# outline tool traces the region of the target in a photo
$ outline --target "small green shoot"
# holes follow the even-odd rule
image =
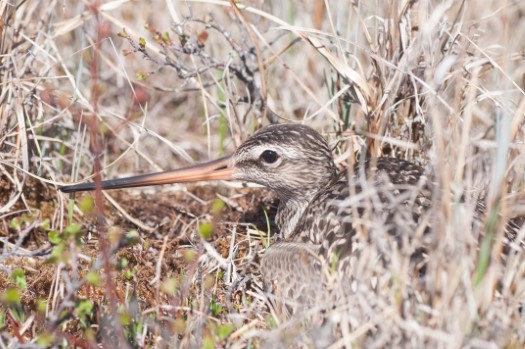
[[[135,75],[135,76],[138,81],[142,81],[145,80],[146,76],[146,74],[140,71],[137,71]]]
[[[126,269],[123,274],[124,278],[128,280],[128,281],[133,279],[133,277],[135,274],[135,270],[133,269]]]
[[[81,226],[76,224],[72,224],[68,226],[67,226],[64,231],[64,238],[67,239],[73,239],[78,242],[79,240],[80,242],[81,233],[80,235],[81,227]]]
[[[146,45],[146,42],[145,38],[141,37],[139,39],[139,45],[141,49],[145,49]]]
[[[495,205],[489,214],[487,218],[486,226],[486,230],[487,234],[483,239],[480,249],[479,257],[474,276],[474,284],[476,287],[479,286],[485,275],[490,263],[490,259],[494,236],[495,236],[498,220],[499,205]]]
[[[7,305],[8,306],[17,306],[17,307],[21,306],[21,296],[18,289],[13,287],[10,287],[5,290],[4,294],[0,297],[1,301]]]
[[[265,324],[266,322],[266,328],[268,329],[272,329],[277,328],[277,323],[273,315],[269,314],[266,317]]]
[[[263,209],[263,213],[264,213],[267,226],[267,236],[265,242],[265,247],[268,248],[270,244],[271,238],[271,233],[270,220],[268,214],[265,209]]]
[[[11,273],[10,278],[13,282],[15,282],[19,289],[25,289],[27,286],[25,275],[25,273],[23,269],[16,269]]]
[[[89,271],[85,276],[86,281],[92,285],[93,286],[99,286],[101,282],[101,279],[99,274],[93,271]]]
[[[225,312],[224,308],[222,304],[218,303],[216,297],[212,297],[212,298],[210,302],[210,310],[212,315],[217,317],[219,316]]]
[[[92,301],[85,299],[86,300],[81,300],[78,304],[75,309],[76,314],[78,317],[83,328],[89,327],[90,323],[90,318],[93,312],[94,307],[94,303]]]
[[[212,215],[216,217],[220,216],[224,209],[225,205],[223,201],[219,199],[215,199],[217,200],[214,200],[212,206],[211,211]]]
[[[48,239],[52,244],[57,245],[61,242],[62,242],[62,234],[57,230],[53,230],[48,233]]]
[[[199,233],[202,238],[207,241],[211,239],[213,234],[213,225],[211,222],[207,221],[203,222],[199,225]]]
[[[209,335],[205,337],[202,344],[202,348],[205,349],[212,349],[216,348],[215,341],[214,337]]]
[[[50,226],[50,220],[47,218],[43,220],[40,224],[40,228],[44,230],[49,231],[51,229]]]
[[[88,195],[89,196],[85,196],[80,200],[79,205],[80,210],[86,215],[90,216],[94,214],[95,208],[94,198],[92,196]]]
[[[227,338],[235,329],[235,327],[234,325],[230,323],[226,323],[226,324],[219,325],[216,330],[216,333],[219,338],[219,339],[223,340]]]
[[[47,309],[47,300],[45,299],[39,298],[36,303],[36,307],[38,312],[42,314],[45,314]]]

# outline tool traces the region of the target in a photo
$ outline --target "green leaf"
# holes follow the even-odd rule
[[[267,225],[267,235],[265,241],[265,247],[268,248],[270,244],[271,240],[271,229],[270,220],[268,214],[264,208],[263,211]]]
[[[75,234],[80,231],[81,227],[81,226],[76,224],[72,224],[68,226],[67,226],[65,230],[66,233],[71,234]]]
[[[17,218],[13,218],[15,219],[11,220],[10,226],[12,229],[19,230],[21,226],[21,223],[19,219]]]
[[[51,257],[47,260],[47,262],[52,264],[60,261],[61,262],[67,262],[70,257],[69,253],[67,253],[64,243],[60,243],[53,248],[51,253]]]
[[[481,283],[490,264],[491,253],[493,242],[496,232],[498,220],[499,204],[496,204],[493,208],[489,213],[485,226],[487,233],[483,240],[481,244],[479,257],[474,276],[474,285],[478,287]]]
[[[13,282],[15,282],[20,289],[24,289],[28,286],[27,285],[25,277],[25,273],[24,270],[19,268],[19,269],[14,270],[11,275],[10,278]]]
[[[39,298],[36,303],[36,307],[38,312],[42,314],[44,314],[46,313],[47,305],[47,300],[45,299]]]
[[[79,207],[82,212],[86,215],[92,215],[94,212],[95,205],[94,204],[94,198],[91,196],[85,196],[80,200],[79,205]]]
[[[98,273],[91,271],[92,272],[88,272],[85,276],[86,281],[90,283],[91,285],[96,286],[100,285],[100,281],[101,281],[100,277],[98,274]]]
[[[234,330],[235,328],[233,324],[229,323],[228,323],[226,324],[225,324],[218,326],[217,331],[217,336],[222,340],[229,336]]]
[[[225,308],[222,304],[218,302],[216,297],[214,295],[211,299],[210,303],[210,307],[211,313],[213,316],[218,316],[224,313],[225,313]],[[210,288],[212,288],[208,286],[208,290]],[[203,288],[207,289],[204,287],[203,287]]]
[[[126,233],[126,237],[130,242],[130,244],[134,245],[138,243],[139,241],[139,237],[140,237],[139,233],[135,230],[131,230]]]
[[[205,349],[214,349],[215,347],[215,341],[213,337],[211,336],[206,336],[203,341],[202,344],[202,348]]]
[[[127,259],[128,258],[122,257],[119,261],[118,266],[118,270],[122,270],[126,268],[128,266],[129,262]]]
[[[211,211],[214,216],[219,216],[222,212],[225,206],[224,202],[222,200],[218,199],[216,199],[215,201],[214,199],[212,206]]]
[[[48,233],[48,239],[51,243],[56,245],[62,242],[62,237],[59,231],[57,230],[53,230]]]
[[[121,324],[125,326],[131,324],[132,320],[132,318],[127,312],[123,312],[123,310],[120,314],[120,320]]]
[[[474,276],[474,285],[477,286],[480,284],[484,277],[490,263],[490,258],[492,246],[493,233],[488,233],[484,238],[481,245],[479,257],[477,265]]]
[[[332,273],[334,273],[336,272],[337,264],[339,260],[339,255],[338,253],[334,253],[332,256],[330,263],[330,269]]]
[[[77,224],[72,224],[68,226],[64,229],[65,237],[69,238],[73,237],[74,239],[79,232],[80,232],[81,228],[81,226]]]
[[[45,219],[40,223],[40,227],[44,230],[50,230],[50,220],[46,218],[47,219]]]
[[[219,156],[223,156],[224,149],[225,145],[225,141],[228,139],[228,135],[229,129],[228,120],[223,112],[221,110],[219,121],[219,130],[218,128],[219,136]],[[219,101],[225,99],[220,96],[219,96]],[[220,94],[223,95],[222,90],[218,89]]]
[[[143,49],[145,48],[146,44],[146,40],[142,37],[140,37],[139,40],[139,46]]]
[[[134,275],[134,271],[130,269],[128,269],[124,271],[124,276],[127,280],[131,280],[132,279]]]
[[[213,234],[213,224],[210,222],[204,222],[199,225],[199,233],[202,238],[206,240],[212,239],[211,238]]]
[[[7,304],[9,306],[20,306],[21,304],[21,297],[18,289],[14,288],[8,288],[4,293],[1,298],[3,302]]]
[[[266,322],[265,320],[266,328],[268,329],[272,329],[277,328],[277,323],[273,315],[269,314],[266,317]]]
[[[87,300],[81,300],[77,306],[76,309],[76,313],[80,316],[85,316],[91,314],[91,313],[93,309],[94,305],[92,301],[85,299]]]

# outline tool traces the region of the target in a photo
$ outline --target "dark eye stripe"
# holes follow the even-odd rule
[[[260,156],[261,160],[262,160],[267,163],[271,164],[276,162],[279,156],[278,156],[277,152],[270,150],[265,150]]]

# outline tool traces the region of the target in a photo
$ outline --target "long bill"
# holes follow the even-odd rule
[[[102,181],[100,183],[100,189],[115,189],[167,184],[178,183],[184,183],[201,181],[224,180],[233,180],[233,173],[234,169],[229,165],[230,155],[222,158],[204,163],[195,165],[180,169],[155,173],[115,179]],[[96,190],[98,186],[93,182],[89,182],[79,184],[63,186],[59,187],[59,190],[66,193],[82,191],[89,191]]]

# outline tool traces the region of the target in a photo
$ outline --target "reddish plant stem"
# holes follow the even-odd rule
[[[91,80],[91,101],[93,110],[93,114],[89,121],[89,129],[91,146],[91,150],[94,156],[94,180],[96,188],[94,193],[97,216],[97,228],[99,232],[99,242],[103,260],[103,266],[105,278],[105,293],[108,303],[111,316],[113,320],[113,329],[115,332],[119,347],[125,348],[128,347],[120,322],[118,321],[119,317],[117,310],[117,295],[116,288],[113,277],[113,272],[111,264],[110,245],[106,235],[107,231],[106,226],[104,210],[104,201],[101,189],[101,166],[100,161],[101,147],[97,135],[98,95],[98,72],[99,68],[98,61],[98,53],[100,52],[101,40],[99,12],[99,0],[95,0],[89,8],[94,14],[94,18],[96,22],[96,37],[92,59],[89,65]]]

